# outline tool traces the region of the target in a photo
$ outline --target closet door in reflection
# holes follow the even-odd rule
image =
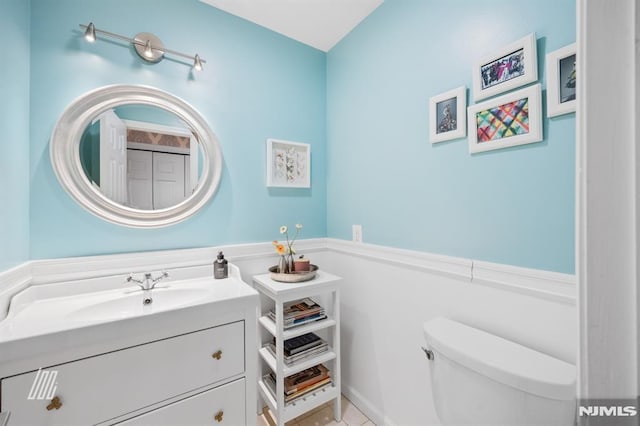
[[[172,154],[157,152],[153,152],[153,196],[155,209],[160,209],[177,205],[185,199],[185,156],[178,154]]]
[[[189,156],[178,154],[129,149],[128,154],[127,183],[130,207],[145,210],[154,210],[174,206],[185,200],[191,193],[189,170]]]
[[[152,151],[145,151],[129,149],[127,157],[127,186],[129,198],[129,206],[133,208],[144,210],[153,210],[153,172]]]

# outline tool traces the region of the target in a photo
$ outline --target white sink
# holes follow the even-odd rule
[[[164,311],[196,303],[206,298],[211,291],[205,288],[200,288],[173,286],[157,287],[150,291],[145,292],[141,290],[127,291],[121,291],[109,296],[105,299],[98,300],[92,295],[89,300],[79,301],[85,306],[69,311],[66,316],[71,321],[105,321],[114,320]],[[143,300],[148,296],[152,297],[152,302],[144,305]]]
[[[80,286],[76,283],[62,283],[46,286],[34,286],[19,293],[13,298],[6,318],[0,322],[0,343],[35,336],[132,318],[147,316],[209,303],[219,303],[242,296],[255,291],[241,281],[237,272],[238,277],[216,280],[211,277],[180,280],[163,282],[151,291],[143,291],[136,286],[122,287],[123,277],[114,278],[115,288],[105,289],[105,286],[92,288],[88,282]],[[150,295],[152,299],[152,303],[144,304],[142,300]]]

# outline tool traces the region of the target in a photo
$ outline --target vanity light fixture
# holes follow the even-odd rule
[[[162,60],[166,54],[170,54],[176,56],[189,59],[193,61],[193,68],[198,71],[203,70],[203,64],[207,62],[197,54],[193,56],[166,48],[158,37],[151,33],[140,33],[131,38],[96,28],[91,21],[88,25],[80,24],[80,26],[84,31],[84,37],[89,42],[93,42],[97,39],[96,34],[98,34],[130,43],[134,48],[138,55],[144,60],[148,62],[156,63]]]

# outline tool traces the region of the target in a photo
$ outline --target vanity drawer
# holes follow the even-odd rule
[[[124,426],[148,426],[205,425],[236,426],[245,425],[245,403],[244,399],[245,385],[245,380],[241,379],[196,395],[118,424]]]
[[[86,425],[99,423],[176,396],[200,387],[206,386],[244,372],[244,320],[229,324],[141,345],[55,366],[47,367],[47,371],[57,371],[57,385],[55,393],[62,405],[47,411],[50,400],[28,399],[37,372],[27,373],[3,379],[1,383],[1,400],[0,411],[11,411],[11,425]]]

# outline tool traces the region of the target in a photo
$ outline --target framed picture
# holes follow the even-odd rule
[[[430,130],[430,138],[431,144],[453,139],[461,138],[466,136],[466,87],[463,86],[430,98],[429,114]]]
[[[546,57],[547,85],[547,113],[548,117],[552,117],[577,111],[576,110],[576,44],[575,43],[549,53]]]
[[[537,53],[535,32],[524,37],[482,58],[474,64],[472,77],[475,102],[522,86],[537,81]]]
[[[541,85],[538,84],[468,107],[469,147],[470,153],[475,153],[542,141],[543,135],[541,109]]]
[[[266,171],[267,173],[266,183],[268,187],[310,188],[310,144],[273,139],[267,139]]]

